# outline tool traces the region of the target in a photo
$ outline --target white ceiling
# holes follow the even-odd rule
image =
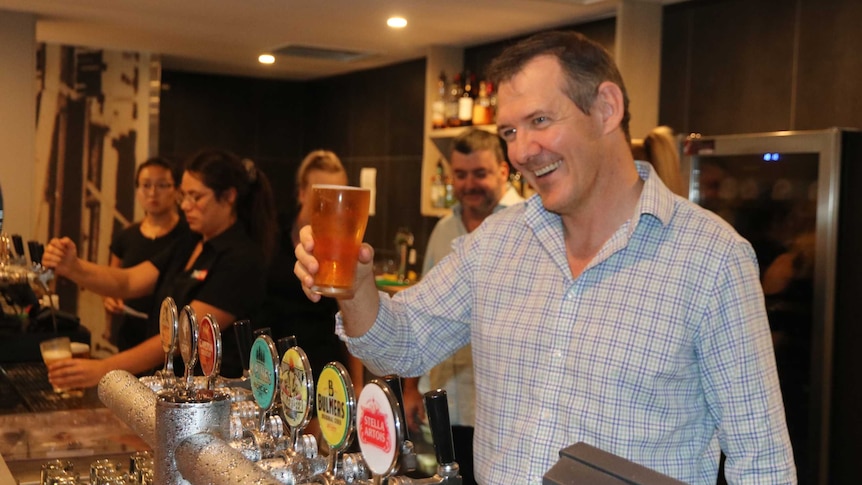
[[[35,14],[37,41],[88,47],[147,52],[160,55],[164,69],[300,80],[335,75],[423,57],[429,45],[445,45],[466,47],[495,41],[551,27],[567,25],[615,15],[618,0],[0,0],[0,10]],[[257,55],[295,44],[330,49],[356,51],[368,54],[365,58],[348,62],[280,56],[274,65],[264,66],[257,62]],[[402,30],[389,29],[385,24],[387,17],[397,14],[406,18],[409,24]],[[669,4],[684,0],[646,0]]]

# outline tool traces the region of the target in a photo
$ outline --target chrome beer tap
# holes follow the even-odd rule
[[[438,484],[453,485],[462,485],[462,479],[459,473],[459,468],[454,456],[454,447],[451,430],[446,390],[438,389],[424,393],[424,402],[432,435],[433,444],[438,465],[435,476],[427,478],[416,479],[403,476],[389,478],[388,485],[434,485]]]
[[[231,441],[230,446],[283,483],[303,483],[323,474],[327,468],[327,459],[317,456],[317,443],[313,436],[300,434],[307,422],[310,411],[308,388],[292,386],[311,380],[310,368],[307,364],[308,359],[300,348],[294,346],[286,351],[283,360],[279,362],[276,346],[269,335],[261,334],[253,343],[250,355],[249,379],[254,400],[258,407],[256,427],[244,428],[239,438]],[[281,410],[284,417],[274,414],[279,394],[281,397]],[[286,423],[290,432],[285,436],[284,429]],[[303,397],[301,390],[306,389]]]

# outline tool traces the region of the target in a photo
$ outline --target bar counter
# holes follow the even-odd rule
[[[44,363],[0,364],[0,483],[7,484],[10,477],[3,475],[7,470],[20,485],[39,484],[41,465],[53,459],[69,460],[82,477],[88,477],[90,463],[98,459],[107,458],[127,465],[132,452],[149,450],[149,446],[98,400],[95,388],[87,389],[81,397],[63,398],[53,393]]]

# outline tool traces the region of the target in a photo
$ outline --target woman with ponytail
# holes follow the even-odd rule
[[[179,193],[180,205],[192,233],[154,257],[133,267],[121,269],[98,265],[78,258],[75,245],[69,238],[53,239],[46,248],[42,264],[54,268],[57,273],[101,295],[124,298],[154,293],[157,305],[149,313],[148,333],[152,337],[135,347],[102,360],[70,359],[49,366],[49,378],[57,387],[72,388],[95,386],[104,374],[114,369],[123,369],[136,374],[146,373],[160,365],[164,359],[158,334],[158,306],[165,297],[171,296],[179,307],[190,305],[199,317],[212,313],[222,330],[223,354],[221,375],[235,378],[242,373],[241,361],[233,332],[228,330],[236,320],[249,318],[262,301],[265,291],[265,267],[275,247],[275,207],[269,182],[251,160],[244,160],[227,151],[210,149],[198,152],[186,162]]]

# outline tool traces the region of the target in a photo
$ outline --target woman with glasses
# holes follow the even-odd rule
[[[188,225],[180,215],[178,204],[178,177],[172,164],[164,158],[156,157],[145,161],[137,167],[135,182],[137,200],[144,211],[143,219],[130,225],[115,235],[110,246],[110,265],[119,268],[132,267],[149,259],[169,246],[177,239],[186,235],[189,231]],[[155,297],[151,294],[126,300],[105,296],[103,300],[104,306],[109,315],[109,326],[105,337],[120,351],[128,350],[147,339],[147,315],[154,308]]]
[[[102,295],[125,298],[154,293],[157,304],[170,295],[179,306],[190,305],[199,317],[212,313],[222,330],[223,354],[221,374],[229,378],[242,375],[242,366],[233,331],[226,331],[236,320],[249,319],[262,300],[265,292],[265,268],[274,247],[275,235],[275,209],[269,182],[250,160],[242,160],[228,151],[204,150],[194,155],[187,161],[180,188],[180,205],[191,232],[154,257],[131,268],[117,268],[102,266],[77,258],[75,245],[69,238],[53,239],[45,249],[43,264],[76,283]],[[148,339],[133,348],[101,360],[69,359],[52,364],[48,369],[50,382],[63,387],[94,387],[105,374],[114,369],[123,369],[135,374],[141,374],[160,366],[164,358],[158,334],[158,308],[152,308],[149,314]]]

